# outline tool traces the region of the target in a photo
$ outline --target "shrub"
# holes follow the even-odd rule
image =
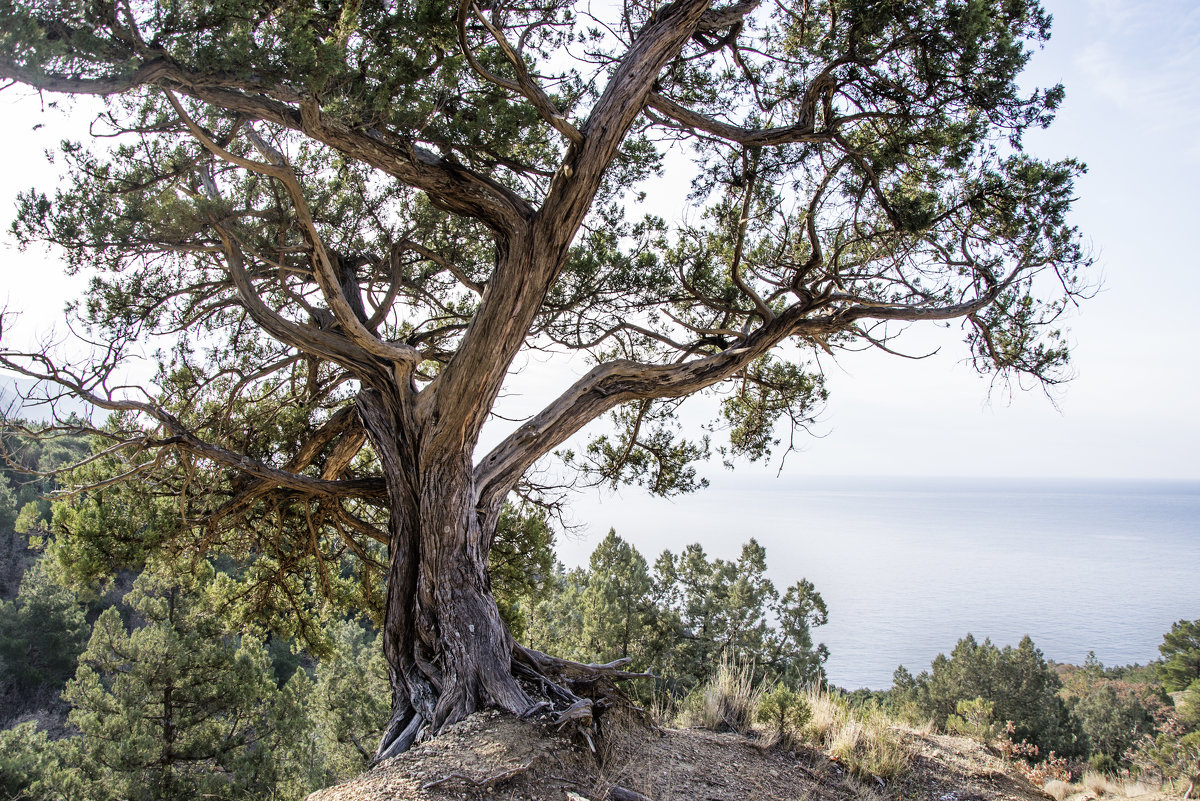
[[[1200,679],[1195,679],[1179,697],[1176,702],[1176,707],[1179,723],[1188,730],[1200,731]]]
[[[780,682],[770,691],[761,696],[755,713],[758,722],[770,726],[779,740],[789,747],[794,747],[799,741],[799,733],[812,717],[812,710],[806,698]]]
[[[946,723],[946,730],[952,733],[975,738],[985,742],[990,742],[998,735],[998,729],[993,720],[994,703],[978,697],[969,701],[965,700],[959,701],[956,707],[956,714],[948,716]]]
[[[1140,737],[1153,731],[1154,721],[1150,713],[1128,686],[1117,687],[1115,681],[1103,685],[1074,702],[1072,712],[1079,720],[1090,747],[1091,753],[1096,756],[1105,755],[1111,758],[1115,765]]]
[[[1105,753],[1101,753],[1092,756],[1087,763],[1091,772],[1111,776],[1115,776],[1119,774],[1121,767],[1120,763],[1113,757]]]

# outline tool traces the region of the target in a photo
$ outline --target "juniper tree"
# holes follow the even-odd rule
[[[105,98],[93,128],[104,144],[63,146],[64,189],[24,195],[15,228],[20,240],[54,242],[71,268],[95,276],[76,312],[103,348],[86,364],[5,350],[7,367],[50,379],[118,419],[103,435],[134,452],[123,475],[176,500],[185,520],[178,533],[271,561],[279,606],[300,574],[337,593],[334,552],[350,552],[386,579],[383,647],[389,664],[394,713],[379,750],[388,755],[487,704],[524,715],[548,702],[588,715],[575,689],[616,668],[584,668],[519,645],[505,628],[490,591],[486,560],[503,504],[514,491],[532,497],[526,474],[593,419],[614,413],[616,427],[570,463],[603,481],[633,481],[665,495],[699,485],[692,461],[708,453],[706,441],[681,439],[672,423],[681,398],[716,393],[727,460],[764,458],[776,444],[776,422],[804,425],[825,395],[811,356],[819,350],[889,345],[905,323],[960,320],[977,369],[1057,381],[1068,356],[1055,320],[1082,287],[1079,237],[1066,221],[1079,163],[1039,161],[1022,151],[1022,133],[1050,122],[1062,89],[1023,91],[1016,82],[1032,48],[1048,38],[1050,19],[1034,0],[684,0],[593,5],[562,0],[461,0],[457,3],[8,0],[0,4],[0,76],[42,91]],[[595,366],[485,453],[479,437],[520,353],[539,348],[586,352]],[[174,337],[153,390],[110,391],[114,369],[136,344]],[[627,214],[633,200],[667,168],[693,182],[667,217]]]

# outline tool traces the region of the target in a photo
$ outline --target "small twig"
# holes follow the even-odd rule
[[[462,773],[452,773],[422,785],[422,790],[428,790],[448,782],[456,780],[475,787],[486,787],[509,780],[531,769],[534,763],[532,759],[528,764],[518,766],[485,778],[477,780]]]

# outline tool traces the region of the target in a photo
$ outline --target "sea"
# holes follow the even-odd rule
[[[1143,664],[1156,658],[1162,637],[1174,621],[1200,618],[1200,482],[1034,479],[866,478],[857,477],[728,482],[671,503],[625,493],[579,509],[592,522],[590,535],[565,538],[560,550],[565,562],[581,564],[609,526],[637,546],[651,563],[660,551],[699,542],[711,556],[735,559],[742,543],[752,536],[767,549],[768,573],[780,591],[803,576],[813,582],[828,606],[828,624],[814,630],[814,638],[828,647],[827,675],[833,684],[847,688],[887,689],[899,664],[916,674],[968,633],[1000,645],[1015,645],[1027,634],[1049,659],[1080,665],[1091,651],[1105,665]]]

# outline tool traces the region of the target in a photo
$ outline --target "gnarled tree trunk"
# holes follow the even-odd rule
[[[492,705],[522,715],[534,705],[512,674],[514,642],[500,616],[490,588],[486,565],[492,531],[485,531],[476,514],[473,472],[469,453],[433,454],[423,452],[416,423],[400,398],[368,389],[360,395],[359,409],[383,467],[391,509],[388,583],[383,641],[393,695],[393,714],[378,752],[380,758],[405,750],[425,730],[435,732],[479,709]]]
[[[478,710],[492,707],[523,716],[544,709],[553,710],[559,720],[591,721],[595,703],[579,694],[612,697],[616,692],[611,680],[642,675],[621,670],[627,659],[604,665],[585,665],[549,656],[517,644],[500,616],[487,571],[489,549],[495,533],[496,515],[481,514],[471,453],[425,448],[420,423],[412,407],[415,394],[367,389],[359,394],[358,409],[385,474],[391,511],[389,527],[389,566],[383,639],[393,697],[393,711],[376,754],[376,761],[403,752],[425,733],[432,734]]]

